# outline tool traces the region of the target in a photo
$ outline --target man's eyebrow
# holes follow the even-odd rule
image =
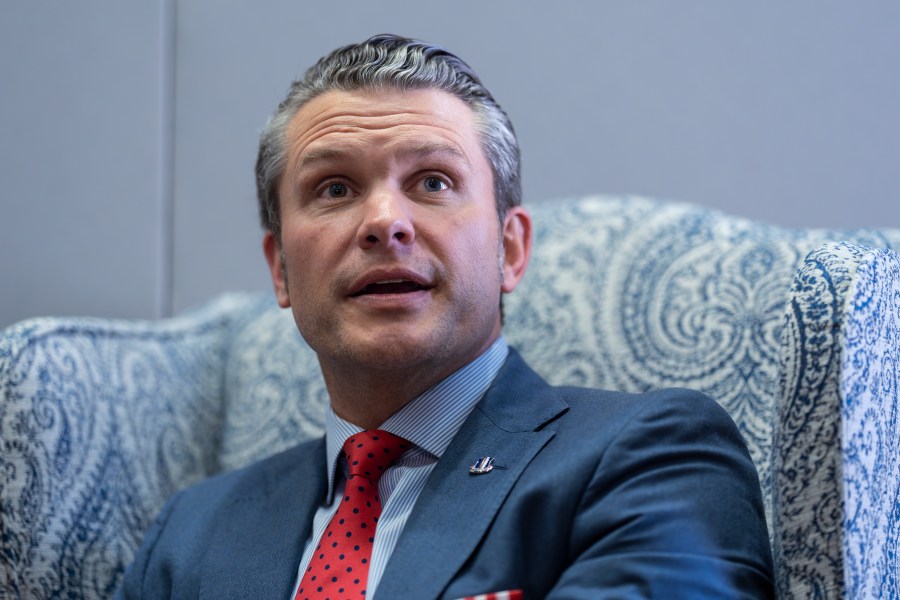
[[[338,160],[348,158],[352,153],[334,148],[322,148],[315,149],[303,154],[296,166],[296,172],[305,169],[320,163]]]
[[[466,154],[454,144],[450,144],[437,142],[427,142],[405,148],[400,150],[399,154],[406,156],[429,156],[442,155],[463,160],[468,164],[469,160]]]

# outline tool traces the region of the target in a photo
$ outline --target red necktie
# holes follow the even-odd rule
[[[383,472],[409,448],[409,442],[388,432],[377,430],[368,430],[354,435],[347,439],[342,449],[350,467],[344,495],[336,512],[325,530],[300,584],[295,600],[311,600],[329,598],[333,600],[348,598],[359,600],[365,597],[366,585],[376,526],[382,507],[378,494],[378,482]]]

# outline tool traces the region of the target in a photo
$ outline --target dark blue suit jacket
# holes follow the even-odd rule
[[[549,386],[512,351],[500,374],[439,461],[411,514],[374,596],[383,599],[455,598],[508,589],[523,589],[524,598],[765,598],[774,595],[771,558],[757,474],[738,430],[723,409],[705,395],[685,390],[666,390],[639,395]],[[125,598],[289,599],[313,515],[326,493],[325,444],[317,439],[238,471],[222,474],[172,497],[149,532],[118,593]],[[496,458],[493,472],[471,475],[467,467],[483,455]]]

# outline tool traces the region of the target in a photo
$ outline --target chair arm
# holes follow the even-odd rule
[[[109,598],[153,518],[167,497],[175,490],[216,471],[223,410],[224,367],[230,348],[231,332],[242,314],[255,310],[259,298],[234,295],[184,317],[158,322],[135,322],[94,319],[41,318],[23,322],[0,333],[0,588],[14,597],[58,597],[73,593],[82,598]]]

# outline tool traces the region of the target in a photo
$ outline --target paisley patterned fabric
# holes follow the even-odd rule
[[[860,263],[846,309],[841,370],[842,480],[844,495],[845,568],[848,597],[900,598],[900,447],[900,257],[894,252],[878,251],[867,253]]]
[[[0,598],[110,598],[156,512],[170,493],[219,469],[218,451],[224,414],[223,375],[236,320],[248,306],[245,298],[227,297],[200,311],[182,318],[156,323],[119,322],[94,319],[33,319],[8,329],[0,339],[0,586]]]
[[[506,299],[506,336],[549,382],[638,391],[667,386],[695,387],[725,405],[744,435],[760,473],[777,560],[780,593],[797,597],[839,597],[843,590],[897,590],[895,550],[898,542],[897,339],[900,305],[895,255],[851,246],[825,246],[822,273],[826,281],[791,291],[791,282],[809,252],[831,240],[850,240],[870,248],[900,248],[900,231],[831,231],[786,229],[740,219],[690,205],[635,198],[592,197],[548,202],[533,206],[536,239],[532,266],[516,293]],[[158,323],[39,318],[15,326],[0,336],[0,563],[0,598],[108,598],[157,509],[172,491],[220,470],[235,468],[321,434],[327,397],[314,353],[299,336],[289,311],[280,311],[268,295],[228,295],[189,315]],[[834,307],[842,326],[807,336],[806,321],[820,318],[816,303]],[[822,416],[814,427],[803,419],[803,409]],[[806,320],[791,320],[799,310]]]
[[[290,311],[277,309],[272,299],[267,309],[256,314],[235,336],[233,350],[226,365],[225,416],[220,453],[221,466],[224,470],[240,467],[323,434],[325,411],[328,397],[315,354],[300,336]]]
[[[828,244],[809,255],[793,282],[783,338],[785,362],[781,375],[774,458],[777,481],[774,498],[776,516],[774,548],[780,587],[786,598],[900,598],[897,550],[900,545],[900,394],[900,259],[895,253],[844,243]]]

